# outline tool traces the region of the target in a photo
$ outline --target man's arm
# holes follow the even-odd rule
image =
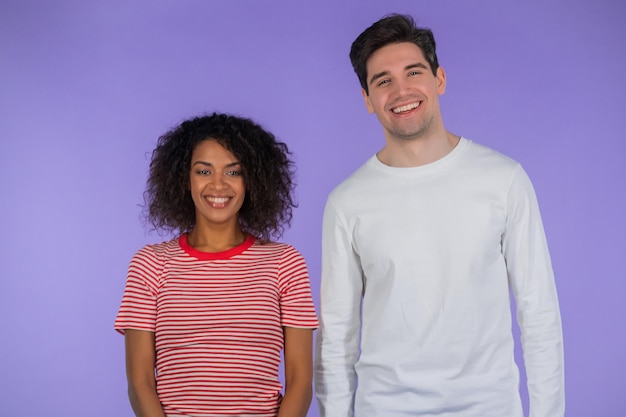
[[[359,355],[360,329],[361,322],[360,309],[363,287],[362,273],[359,259],[353,248],[350,231],[329,200],[324,213],[322,244],[322,273],[320,303],[320,328],[317,334],[317,342],[315,376],[315,390],[321,417],[352,417],[354,410],[354,398],[357,379],[354,367]]]
[[[519,166],[513,177],[508,198],[506,231],[502,243],[510,282],[517,305],[517,319],[520,326],[530,401],[530,417],[562,417],[564,413],[564,365],[561,323],[558,300],[550,258],[535,193],[531,183],[523,169]]]

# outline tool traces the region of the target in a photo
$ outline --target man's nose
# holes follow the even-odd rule
[[[395,81],[394,85],[395,89],[395,92],[401,94],[405,92],[409,89],[409,84],[407,80],[403,78],[400,78]]]

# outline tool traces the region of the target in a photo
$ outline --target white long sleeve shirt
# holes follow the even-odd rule
[[[535,194],[528,177],[518,163],[490,149],[463,138],[450,154],[432,164],[412,168],[396,168],[383,165],[375,155],[329,195],[324,216],[320,330],[317,337],[316,392],[322,417],[402,417],[406,416],[485,417],[522,417],[518,369],[514,361],[509,289],[515,295],[528,381],[531,417],[563,417],[564,409],[563,349],[559,308],[550,259]]]

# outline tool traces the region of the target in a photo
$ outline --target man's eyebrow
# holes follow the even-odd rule
[[[195,161],[192,166],[194,166],[198,164],[206,166],[212,166],[214,165],[209,162],[201,161]],[[234,166],[241,165],[241,163],[237,161],[235,162],[233,162],[226,165],[226,167],[232,167]]]
[[[419,68],[423,69],[428,70],[428,68],[425,64],[421,63],[414,63],[416,64],[412,64],[406,67],[405,66],[405,71],[406,70],[414,68]]]
[[[370,79],[369,84],[370,85],[375,81],[378,79],[383,77],[389,74],[389,72],[387,71],[383,71],[373,75]]]
[[[389,74],[389,72],[387,71],[383,71],[373,75],[370,79],[369,84],[370,85],[375,81],[378,79],[383,77]],[[414,63],[416,64],[411,64],[405,67],[404,70],[406,70],[414,68],[419,68],[427,70],[428,68],[425,64],[421,63]]]

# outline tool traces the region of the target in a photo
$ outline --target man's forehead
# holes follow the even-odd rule
[[[422,50],[415,44],[407,42],[386,45],[373,53],[366,62],[366,72],[368,80],[372,74],[377,74],[390,71],[404,70],[421,64],[427,71],[432,69]]]
[[[414,44],[409,42],[402,42],[385,45],[374,52],[368,59],[365,66],[376,65],[409,65],[405,62],[423,63],[429,65],[421,48]]]

